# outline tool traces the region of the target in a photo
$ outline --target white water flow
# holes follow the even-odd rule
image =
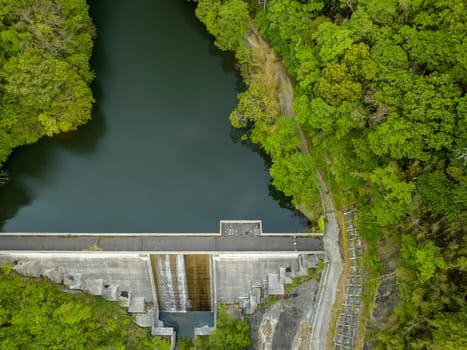
[[[172,312],[186,312],[190,307],[187,279],[186,278],[185,259],[183,254],[172,255],[166,254],[157,256],[157,279],[158,283],[157,287],[159,300],[159,307],[161,311]]]
[[[187,286],[185,266],[185,262],[183,254],[177,254],[176,260],[177,270],[178,293],[179,297],[180,305],[180,310],[179,311],[186,312],[189,303],[188,296],[188,291]]]
[[[169,311],[177,311],[176,298],[175,299],[176,294],[174,288],[170,263],[170,256],[166,254],[165,256],[158,256],[157,260],[159,275],[159,286],[160,290],[159,293],[160,296],[159,305],[162,310]]]

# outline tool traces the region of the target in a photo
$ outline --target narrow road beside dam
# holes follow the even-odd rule
[[[332,310],[334,306],[336,297],[336,293],[343,269],[342,257],[340,253],[339,236],[339,227],[335,213],[332,196],[321,174],[318,170],[316,173],[316,179],[325,212],[327,222],[323,239],[324,249],[328,258],[328,262],[322,275],[324,279],[320,282],[321,290],[319,293],[316,314],[313,318],[311,326],[312,330],[309,338],[308,349],[319,350],[325,350]],[[250,24],[250,33],[248,39],[249,45],[254,45],[261,46],[266,53],[265,57],[270,57],[274,63],[273,65],[279,85],[278,98],[279,98],[283,114],[295,119],[295,113],[292,107],[294,96],[293,85],[287,72],[281,61],[275,54],[268,44],[261,36],[253,24]],[[298,129],[300,141],[299,149],[305,155],[312,157],[307,141],[302,128],[298,124]]]

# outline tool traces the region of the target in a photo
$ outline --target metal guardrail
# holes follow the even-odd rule
[[[344,213],[347,226],[347,232],[349,243],[349,249],[351,266],[349,275],[347,280],[344,299],[343,310],[338,319],[334,336],[334,341],[333,345],[335,350],[347,350],[354,349],[356,332],[359,325],[362,306],[360,299],[363,291],[362,273],[363,269],[361,261],[362,251],[362,243],[361,238],[358,233],[357,227],[353,221],[356,210],[352,210]]]

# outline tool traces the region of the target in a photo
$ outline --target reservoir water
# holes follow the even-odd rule
[[[0,189],[0,231],[8,232],[219,232],[219,219],[262,219],[264,232],[303,232],[307,221],[286,207],[288,202],[270,190],[270,181],[265,162],[252,148],[239,142],[228,121],[228,115],[236,104],[236,93],[242,89],[241,80],[234,68],[235,62],[231,54],[219,52],[212,44],[212,39],[195,17],[193,4],[183,0],[91,0],[91,13],[97,28],[93,65],[96,75],[93,87],[96,102],[92,121],[75,132],[43,139],[34,145],[15,150],[4,168],[11,173],[11,181]]]

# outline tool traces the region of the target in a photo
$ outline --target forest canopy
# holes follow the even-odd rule
[[[126,314],[118,303],[104,300],[82,292],[66,293],[55,283],[46,279],[36,279],[19,275],[11,271],[11,265],[6,264],[1,266],[0,273],[0,348],[5,350],[24,349],[74,349],[78,350],[87,349],[111,349],[166,350],[170,349],[170,341],[163,340],[159,337],[151,337],[149,329],[141,328],[135,324],[133,318]]]
[[[89,16],[86,0],[0,0],[0,167],[14,148],[21,145],[33,143],[43,136],[73,130],[90,120],[93,100],[92,93],[89,86],[94,76],[90,69],[89,62],[92,52],[95,29]]]
[[[467,311],[465,304],[466,265],[467,151],[467,100],[465,93],[467,82],[467,13],[463,0],[422,0],[412,1],[390,0],[269,0],[265,8],[257,2],[234,0],[199,0],[197,14],[212,34],[237,38],[239,33],[245,33],[242,39],[233,43],[225,38],[215,43],[221,48],[236,51],[248,89],[239,95],[239,105],[230,117],[234,126],[247,128],[245,136],[258,143],[271,155],[273,183],[283,192],[292,196],[296,205],[307,201],[299,196],[308,192],[298,190],[316,170],[324,171],[340,207],[357,206],[358,212],[356,220],[361,233],[371,246],[395,245],[400,251],[396,273],[399,298],[394,314],[373,339],[373,347],[387,349],[458,349],[467,347],[467,339],[457,324],[465,324]],[[298,158],[279,135],[290,135],[291,125],[280,125],[281,117],[276,108],[277,98],[262,64],[251,40],[247,12],[282,61],[294,83],[294,107],[296,126],[304,131],[311,149],[312,162],[297,162]],[[233,8],[239,9],[236,14],[237,29],[222,25]],[[296,139],[290,137],[290,143],[296,146]]]

